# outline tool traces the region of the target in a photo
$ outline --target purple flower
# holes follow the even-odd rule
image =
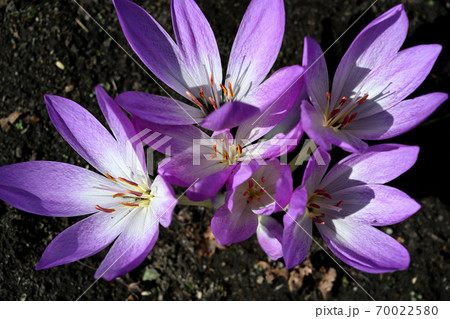
[[[302,128],[317,144],[329,150],[332,144],[337,145],[349,152],[362,152],[367,148],[367,144],[361,140],[381,140],[399,135],[417,126],[448,98],[448,94],[436,92],[404,101],[424,80],[430,71],[441,50],[441,46],[436,44],[420,45],[399,51],[407,35],[408,21],[403,5],[398,5],[372,21],[355,39],[343,57],[335,73],[330,94],[327,66],[321,49],[317,42],[309,38],[305,38],[303,65],[309,68],[305,74],[311,103],[304,101],[302,105]]]
[[[173,156],[165,159],[159,166],[159,173],[172,184],[184,187],[192,185],[187,191],[187,195],[191,200],[200,201],[210,198],[218,192],[225,184],[232,173],[241,166],[247,166],[253,159],[261,163],[266,159],[275,158],[287,153],[297,146],[303,132],[300,127],[299,120],[299,107],[298,103],[288,111],[283,111],[272,114],[272,109],[268,114],[255,120],[251,119],[238,127],[235,138],[228,130],[210,137],[199,129],[193,126],[180,126],[179,131],[176,126],[172,126],[173,129],[163,132],[173,138],[169,142]],[[136,121],[137,127],[144,128],[148,122]],[[261,137],[267,135],[269,139],[257,140]],[[279,116],[286,116],[280,123]],[[281,127],[274,127],[278,122]],[[160,151],[165,152],[162,147]]]
[[[283,0],[253,0],[247,9],[235,39],[230,55],[225,80],[222,79],[222,66],[217,44],[212,30],[206,18],[193,0],[172,0],[171,5],[172,19],[176,43],[145,9],[127,0],[113,0],[124,33],[132,48],[150,70],[167,85],[196,105],[195,108],[174,99],[138,92],[123,92],[116,100],[119,104],[136,117],[158,125],[187,125],[200,123],[203,127],[213,131],[218,131],[235,127],[241,123],[263,113],[269,108],[281,108],[287,106],[278,98],[300,79],[303,70],[298,66],[291,66],[280,69],[264,82],[277,57],[283,39],[285,15]]]
[[[275,158],[259,165],[255,160],[248,165],[240,165],[230,177],[227,183],[225,204],[217,209],[211,223],[211,229],[219,244],[224,245],[235,243],[248,239],[256,232],[258,240],[262,248],[272,259],[276,260],[282,256],[281,242],[282,238],[282,226],[273,218],[268,215],[284,209],[288,203],[292,192],[292,178],[289,166],[283,165]]]
[[[397,223],[407,218],[419,210],[420,205],[400,190],[382,184],[394,179],[409,169],[416,161],[419,148],[394,144],[383,144],[368,148],[364,155],[353,154],[343,159],[326,173],[330,160],[329,154],[319,147],[314,154],[315,162],[312,158],[306,168],[301,186],[294,190],[287,213],[284,217],[283,254],[287,268],[291,268],[303,261],[308,253],[312,239],[312,224],[316,225],[325,242],[333,253],[343,261],[354,268],[371,273],[379,273],[407,269],[410,259],[407,250],[394,239],[372,226],[383,226]],[[318,165],[323,160],[322,165]]]
[[[38,270],[72,262],[96,254],[114,242],[111,248],[95,274],[96,278],[102,277],[109,280],[122,275],[137,267],[151,251],[157,239],[159,231],[159,223],[166,227],[170,224],[176,200],[172,188],[158,175],[151,184],[147,174],[142,143],[132,143],[135,130],[127,117],[101,87],[97,85],[96,90],[98,102],[115,138],[84,108],[72,101],[62,97],[47,95],[45,99],[52,122],[63,137],[75,150],[104,176],[73,165],[58,162],[38,161],[21,163],[0,167],[0,198],[11,205],[24,211],[45,216],[64,217],[78,216],[94,213],[61,233],[49,244],[36,268]]]

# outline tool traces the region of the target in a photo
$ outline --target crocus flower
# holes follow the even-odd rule
[[[374,227],[395,224],[407,218],[419,210],[420,205],[400,190],[382,184],[392,180],[408,170],[415,162],[419,151],[418,147],[393,144],[383,144],[368,148],[364,155],[353,154],[343,159],[326,173],[330,160],[330,155],[320,147],[313,153],[316,160],[311,159],[305,170],[302,183],[293,193],[287,213],[284,217],[283,254],[287,268],[291,268],[303,261],[308,253],[312,239],[312,228],[314,223],[330,250],[345,263],[357,269],[371,273],[379,273],[407,269],[410,260],[408,251],[394,239]]]
[[[441,46],[436,44],[420,45],[399,51],[407,35],[408,21],[403,5],[398,5],[372,21],[354,40],[342,59],[335,73],[330,94],[327,66],[320,45],[310,38],[305,38],[303,65],[309,68],[305,74],[311,103],[304,101],[302,105],[302,126],[305,131],[318,145],[330,150],[331,144],[337,145],[349,152],[363,152],[368,146],[363,140],[381,140],[399,135],[417,126],[448,98],[448,94],[436,92],[405,100],[424,80],[430,71],[441,50]]]
[[[282,256],[281,242],[282,238],[282,225],[268,215],[284,209],[288,203],[292,192],[292,175],[288,165],[283,165],[276,159],[272,159],[259,165],[255,160],[246,165],[240,165],[233,173],[227,181],[225,204],[217,209],[211,223],[211,229],[219,244],[224,245],[235,243],[248,239],[256,232],[258,240],[262,248],[272,259],[276,260]]]
[[[163,82],[194,104],[194,108],[180,101],[169,98],[138,92],[125,92],[119,95],[118,103],[133,115],[150,122],[162,125],[176,125],[199,124],[210,130],[216,131],[234,127],[278,104],[283,107],[279,97],[298,81],[302,71],[298,66],[285,67],[279,70],[263,83],[277,57],[283,39],[285,15],[283,0],[252,0],[243,18],[231,50],[225,80],[222,79],[222,67],[218,47],[212,30],[206,18],[193,0],[171,0],[172,20],[176,43],[156,21],[142,8],[127,0],[113,0],[122,29],[132,48],[150,70]]]
[[[213,196],[224,186],[234,170],[247,165],[253,160],[260,162],[286,154],[297,146],[303,132],[300,127],[299,120],[299,101],[288,111],[272,113],[275,109],[268,112],[266,116],[250,119],[238,127],[234,137],[228,130],[211,137],[192,125],[187,135],[194,138],[187,138],[183,131],[172,130],[166,132],[173,138],[169,141],[175,150],[180,150],[171,157],[167,158],[160,164],[158,172],[168,181],[173,184],[184,187],[191,186],[187,191],[187,195],[191,200],[198,201],[204,200]],[[284,125],[287,118],[291,122],[285,127],[285,131],[279,131],[275,124],[280,122],[280,115],[285,117],[280,123]],[[137,127],[146,127],[147,122],[137,119]],[[266,134],[271,137],[263,141],[259,139]]]
[[[146,169],[142,143],[131,143],[136,133],[131,122],[101,87],[97,86],[96,91],[98,102],[115,138],[91,114],[78,104],[63,97],[47,95],[45,99],[50,117],[54,125],[67,142],[85,159],[103,175],[66,163],[43,161],[26,162],[0,167],[0,198],[16,208],[35,214],[58,217],[68,217],[92,214],[62,232],[50,243],[36,267],[38,270],[72,262],[96,254],[114,242],[111,248],[95,274],[96,278],[102,277],[109,280],[122,275],[137,267],[151,251],[157,239],[159,222],[166,227],[170,224],[176,200],[172,188],[158,175],[151,184]]]

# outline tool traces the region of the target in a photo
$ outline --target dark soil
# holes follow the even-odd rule
[[[296,269],[286,272],[282,261],[270,262],[258,246],[255,236],[245,242],[217,250],[208,228],[213,211],[202,208],[177,208],[172,226],[162,230],[155,248],[142,265],[130,273],[111,282],[100,280],[94,284],[93,274],[107,251],[85,260],[37,272],[34,268],[46,246],[60,232],[77,219],[43,217],[22,212],[0,201],[0,300],[74,300],[87,290],[82,300],[323,300],[325,285],[320,283],[324,279],[334,279],[332,267],[337,271],[335,280],[329,287],[332,291],[325,295],[329,300],[369,300],[367,296],[353,280],[352,276],[375,300],[450,300],[450,238],[448,182],[450,176],[448,144],[450,114],[448,101],[424,123],[414,130],[390,141],[422,147],[420,157],[415,167],[391,184],[405,191],[422,204],[422,209],[407,221],[383,229],[404,244],[411,254],[411,267],[404,271],[380,275],[366,274],[340,263],[345,272],[314,243],[308,259]],[[139,90],[163,95],[162,90],[73,1],[16,1],[0,0],[0,97],[1,101],[0,118],[4,118],[16,111],[22,113],[12,126],[0,131],[0,165],[33,160],[54,160],[83,166],[87,165],[59,135],[49,120],[43,98],[43,94],[57,94],[75,100],[103,121],[94,94],[94,86],[101,82],[113,97],[125,90]],[[286,31],[283,46],[274,70],[282,66],[301,63],[303,37],[307,35],[317,39],[325,49],[351,25],[372,1],[286,0]],[[444,49],[430,75],[414,96],[436,91],[448,92],[450,80],[450,39],[446,33],[450,28],[450,1],[440,0],[403,1],[411,24],[405,47],[426,43],[441,43]],[[224,66],[236,32],[249,1],[197,0],[217,36]],[[325,57],[330,68],[334,69],[351,41],[368,22],[399,2],[379,0],[328,52]],[[131,54],[131,50],[122,34],[112,3],[106,0],[82,1],[81,5]],[[171,33],[170,1],[138,1]],[[56,66],[57,60],[64,65],[64,71]],[[318,242],[323,245],[319,235]]]

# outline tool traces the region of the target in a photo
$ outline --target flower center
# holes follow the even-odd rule
[[[205,90],[209,92],[205,92],[204,88],[200,88],[197,95],[190,92],[186,90],[186,93],[194,104],[196,104],[202,111],[205,115],[219,108],[222,102],[223,103],[231,102],[234,97],[234,93],[231,82],[227,81],[226,88],[224,85],[220,84],[221,91],[216,89],[216,86],[213,75],[211,73],[209,80],[210,86]]]
[[[335,204],[330,204],[331,199],[332,201],[332,196],[328,194],[325,190],[321,189],[317,189],[308,197],[308,201],[306,207],[306,212],[312,219],[315,223],[324,224],[322,218],[326,216],[326,211],[328,210],[340,212],[343,209],[339,207],[343,204],[343,201],[341,200]]]
[[[209,155],[210,159],[216,159],[223,163],[227,163],[229,165],[233,165],[237,163],[242,154],[242,147],[238,144],[230,144],[228,139],[222,139],[214,143],[213,149],[214,153]]]
[[[123,200],[118,202],[119,205],[127,207],[148,207],[152,198],[155,196],[151,194],[150,188],[145,184],[138,184],[134,182],[121,177],[118,177],[117,179],[106,173],[106,177],[116,183],[120,183],[127,188],[125,192],[115,193],[112,198],[120,198]],[[104,208],[96,204],[95,209],[100,211],[108,213],[114,212],[117,209],[109,208]]]
[[[261,177],[261,184],[253,182],[253,178],[248,180],[248,185],[247,189],[243,194],[243,196],[247,198],[247,203],[252,204],[255,200],[257,201],[261,201],[262,197],[262,196],[265,192],[265,187],[264,189],[263,185],[265,182],[265,177]]]
[[[325,117],[324,126],[329,126],[335,129],[342,129],[348,125],[354,120],[357,115],[357,112],[352,113],[355,108],[359,105],[363,104],[367,100],[368,94],[366,94],[361,98],[357,100],[352,99],[352,101],[347,103],[347,97],[342,97],[338,105],[330,109],[331,94],[327,91],[327,106],[325,112]]]

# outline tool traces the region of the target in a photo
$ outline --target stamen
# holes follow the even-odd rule
[[[242,148],[238,143],[236,147],[237,149],[239,157],[242,153]]]
[[[133,182],[121,177],[118,178],[118,179],[123,182],[128,184],[134,187],[138,187],[139,186],[138,184]]]
[[[106,177],[114,182],[116,182],[118,181],[107,173],[105,173],[105,175]]]
[[[224,88],[226,87],[221,84],[220,86],[222,90],[223,90],[226,97],[228,97],[228,92],[226,88]]]
[[[348,99],[344,96],[343,98],[342,96],[341,102],[340,100],[339,106],[343,106],[347,100]]]
[[[114,212],[116,210],[114,209],[110,209],[104,208],[98,205],[96,205],[95,208],[96,209],[103,212],[108,213]]]
[[[213,147],[214,152],[217,152],[217,143],[215,143]]]
[[[324,194],[325,192],[325,190],[321,189],[316,189],[314,192],[314,193],[319,194]]]
[[[230,160],[229,159],[229,155],[227,151],[226,152],[225,150],[223,155],[226,161]]]
[[[364,97],[357,102],[359,105],[363,104],[366,100],[368,98],[368,94],[367,93]]]
[[[328,91],[326,94],[326,97],[329,102],[331,99],[331,95]]]
[[[254,185],[253,180],[249,179],[251,180],[248,180],[248,182],[249,188],[253,188]]]
[[[130,190],[126,190],[127,193],[134,195],[138,197],[140,197],[144,194],[142,192],[138,192]]]
[[[211,88],[215,89],[214,88],[214,81],[212,73],[210,76],[210,82]]]
[[[229,92],[230,99],[234,97],[234,95],[231,83],[228,81],[227,84]]]
[[[211,156],[210,154],[210,159],[212,159],[217,158],[217,154],[212,154]]]
[[[327,193],[322,194],[323,197],[330,199],[332,199],[332,196]]]
[[[243,194],[243,196],[247,196],[248,195],[248,191],[245,191]]]
[[[253,202],[253,198],[249,197],[248,200],[248,201],[251,205]]]
[[[318,218],[313,217],[313,219],[312,217],[313,222],[321,224],[325,224],[324,221]]]
[[[209,97],[209,101],[210,101],[214,109],[217,110],[217,107],[216,103],[212,97]]]
[[[120,202],[118,203],[124,206],[133,207],[139,207],[139,204],[137,203],[130,203],[124,202]]]
[[[309,206],[309,207],[317,209],[320,209],[320,206],[314,203],[311,203],[307,205]]]
[[[333,206],[339,207],[343,204],[343,200],[341,200],[336,204]]]
[[[264,188],[261,188],[260,193],[262,194],[266,192]]]
[[[122,197],[126,195],[123,193],[117,193],[113,195],[113,198],[120,197]]]
[[[342,123],[341,122],[342,128],[347,124],[348,124],[349,119],[349,115],[346,115]]]
[[[205,96],[203,88],[201,88],[200,91],[200,97],[203,99],[205,99]]]
[[[350,117],[348,123],[351,123],[354,119],[356,117],[357,113],[353,113]]]
[[[265,178],[264,175],[261,179],[261,182],[264,183],[265,182]]]
[[[188,91],[186,91],[186,94],[190,97],[191,101],[201,108],[202,108],[202,104],[198,101],[196,97]]]
[[[338,109],[335,109],[331,112],[330,117],[331,118],[332,118],[336,115],[342,110]]]

